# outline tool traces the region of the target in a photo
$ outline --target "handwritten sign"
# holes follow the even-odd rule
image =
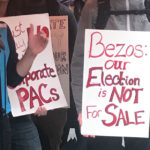
[[[63,107],[67,107],[67,103],[61,87],[55,66],[55,64],[53,56],[50,32],[49,15],[47,14],[39,14],[37,15],[28,15],[12,17],[1,18],[0,20],[5,22],[6,23],[7,23],[11,30],[14,38],[19,59],[21,59],[23,56],[26,50],[28,41],[27,30],[30,26],[31,22],[34,26],[35,33],[39,32],[41,28],[42,29],[44,30],[49,38],[49,42],[48,45],[43,52],[40,53],[36,58],[28,74],[24,80],[20,85],[13,89],[8,89],[12,112],[13,115],[16,116],[24,115],[34,113],[39,106],[45,106],[48,110]]]
[[[98,135],[105,136],[114,136],[137,137],[148,137],[149,131],[149,100],[150,94],[149,90],[150,76],[149,66],[150,62],[150,39],[149,41],[150,34],[149,32],[117,31],[90,30],[86,30],[85,39],[84,71],[83,92],[83,104],[82,108],[83,120],[82,134]]]
[[[69,59],[68,42],[68,16],[50,16],[50,25],[52,41],[52,46],[54,55],[55,63],[57,71],[64,94],[66,98],[68,106],[70,106],[70,95],[69,78]]]

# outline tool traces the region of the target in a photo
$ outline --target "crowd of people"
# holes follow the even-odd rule
[[[40,108],[35,113],[35,115],[29,115],[18,117],[13,117],[9,112],[4,114],[0,113],[0,128],[0,150],[11,150],[9,149],[16,150],[28,150],[32,149],[41,150],[41,149],[46,150],[52,149],[53,150],[60,150],[61,139],[63,134],[63,130],[65,126],[67,119],[67,109],[65,108],[47,111]],[[1,12],[0,16],[2,17],[13,16],[33,14],[44,13],[49,13],[50,16],[59,16],[63,15],[68,16],[69,42],[69,61],[70,63],[73,51],[76,34],[77,30],[77,26],[75,18],[72,11],[63,4],[60,3],[55,0],[51,1],[47,0],[22,0],[24,1],[16,0],[10,0],[8,1],[0,1]],[[7,76],[8,84],[10,87],[9,80],[12,79],[17,85],[21,82],[30,68],[24,68],[24,66],[31,66],[33,61],[35,58],[34,56],[31,60],[27,52],[36,44],[32,46],[32,42],[35,37],[31,38],[31,43],[29,40],[29,46],[31,45],[32,47],[27,49],[25,54],[21,62],[17,60],[17,55],[15,46],[9,28],[7,27],[9,31],[9,35],[6,35],[11,39],[9,43],[9,47],[13,47],[9,50],[14,52],[9,54],[16,57],[7,64],[14,64],[11,62],[18,62],[19,65],[15,65],[12,67],[8,67],[7,72]],[[15,72],[12,69],[16,70],[17,66],[19,66],[19,74],[17,71],[14,75],[10,72]],[[28,56],[28,65],[25,61]],[[1,110],[6,109],[2,106],[0,106]],[[72,95],[70,93],[70,99],[72,99]],[[40,44],[40,40],[36,42]],[[32,53],[28,53],[33,57]],[[22,70],[26,71],[25,74]],[[1,101],[5,101],[2,98]],[[73,101],[71,100],[71,106]],[[38,45],[40,49],[40,45]],[[0,60],[3,61],[5,60]]]

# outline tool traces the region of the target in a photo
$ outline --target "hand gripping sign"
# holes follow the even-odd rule
[[[1,20],[7,23],[11,30],[15,41],[17,53],[18,53],[19,59],[21,59],[24,54],[27,47],[28,40],[27,31],[31,24],[35,25],[34,26],[35,32],[39,32],[41,29],[45,31],[48,38],[49,36],[49,42],[47,46],[44,51],[41,52],[35,59],[29,72],[26,77],[20,85],[13,89],[8,89],[11,106],[13,116],[17,116],[24,115],[34,113],[39,106],[43,106],[47,109],[53,109],[63,107],[67,107],[67,103],[61,87],[55,66],[53,55],[52,48],[50,33],[50,29],[49,18],[48,14],[39,14],[37,15],[29,15],[10,17],[1,18]]]
[[[150,73],[148,67],[150,63],[150,39],[149,41],[150,33],[148,32],[122,31],[92,30],[86,30],[85,39],[84,71],[83,92],[83,100],[82,113],[83,119],[82,134],[96,135],[107,136],[116,136],[139,137],[148,137],[149,133],[149,100],[150,94],[149,89],[150,77],[149,79]]]

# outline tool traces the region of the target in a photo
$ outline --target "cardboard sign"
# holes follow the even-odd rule
[[[52,41],[52,46],[54,55],[55,63],[57,71],[60,81],[63,91],[67,101],[68,106],[70,106],[70,95],[69,78],[69,58],[68,41],[68,16],[50,16],[50,25]]]
[[[94,30],[86,30],[85,39],[84,64],[83,99],[83,104],[82,109],[83,121],[82,134],[96,135],[105,136],[114,136],[137,137],[148,137],[149,133],[149,105],[150,90],[149,92],[150,74],[149,68],[150,60],[150,39],[149,41],[150,33],[148,32],[118,31]]]
[[[44,51],[41,52],[36,58],[28,74],[24,80],[20,85],[13,89],[8,89],[11,106],[13,116],[18,116],[23,115],[30,114],[35,112],[39,106],[45,106],[48,110],[63,107],[67,107],[67,103],[61,87],[55,66],[55,64],[53,56],[50,32],[49,15],[47,14],[40,14],[36,15],[28,15],[12,17],[1,18],[0,20],[3,21],[8,24],[12,32],[12,34],[14,38],[19,59],[21,59],[23,56],[28,45],[28,41],[27,30],[30,26],[30,23],[34,25],[35,34],[41,30],[39,29],[43,29],[46,33],[49,38],[49,42],[47,46]]]

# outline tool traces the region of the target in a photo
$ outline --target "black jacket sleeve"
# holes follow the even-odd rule
[[[7,34],[7,38],[10,51],[10,53],[7,66],[7,84],[12,87],[14,87],[18,85],[23,79],[23,77],[19,76],[19,74],[17,72],[16,68],[18,60],[18,56],[16,52],[16,49],[14,40],[11,34],[11,32],[9,28],[8,27]]]

